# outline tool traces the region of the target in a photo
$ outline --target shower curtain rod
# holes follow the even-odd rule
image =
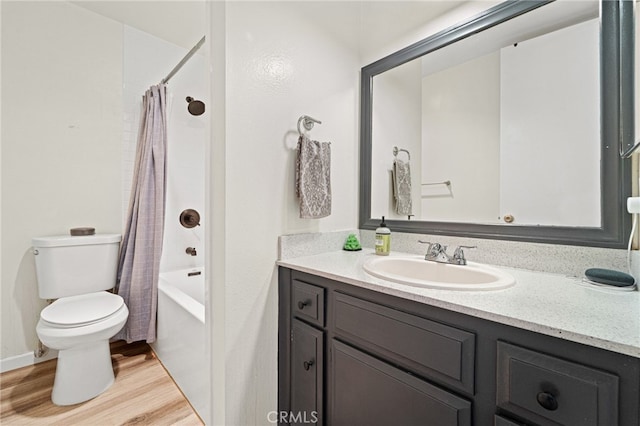
[[[206,36],[203,36],[201,40],[187,53],[184,57],[169,73],[165,78],[161,80],[161,84],[167,83],[182,67],[197,51],[200,47],[204,44]]]

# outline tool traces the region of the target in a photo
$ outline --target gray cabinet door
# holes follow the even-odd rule
[[[290,424],[322,424],[324,368],[323,353],[323,332],[295,319],[292,323],[291,386],[291,411],[289,415]]]
[[[332,339],[331,344],[331,361],[330,372],[332,376],[330,393],[332,400],[329,424],[336,426],[342,425],[349,426],[427,425],[450,426],[471,424],[471,403],[424,381],[402,370],[396,368],[343,343]]]

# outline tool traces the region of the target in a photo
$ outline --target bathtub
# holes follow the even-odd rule
[[[209,370],[207,352],[205,345],[205,314],[204,301],[205,295],[204,268],[191,269],[160,273],[158,289],[157,329],[157,339],[151,346],[164,366],[202,419],[208,424],[209,400]]]

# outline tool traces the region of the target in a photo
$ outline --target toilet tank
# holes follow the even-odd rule
[[[53,299],[111,289],[115,286],[119,254],[119,244],[122,236],[118,234],[98,234],[86,236],[71,236],[67,235],[32,238],[39,294],[41,299]]]

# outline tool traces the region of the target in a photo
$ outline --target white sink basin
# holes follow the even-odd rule
[[[426,261],[423,256],[409,256],[405,257],[377,257],[369,259],[364,263],[363,268],[368,274],[381,279],[398,283],[421,287],[454,290],[493,290],[506,288],[515,285],[515,279],[509,274],[496,268],[472,262],[463,266]]]

